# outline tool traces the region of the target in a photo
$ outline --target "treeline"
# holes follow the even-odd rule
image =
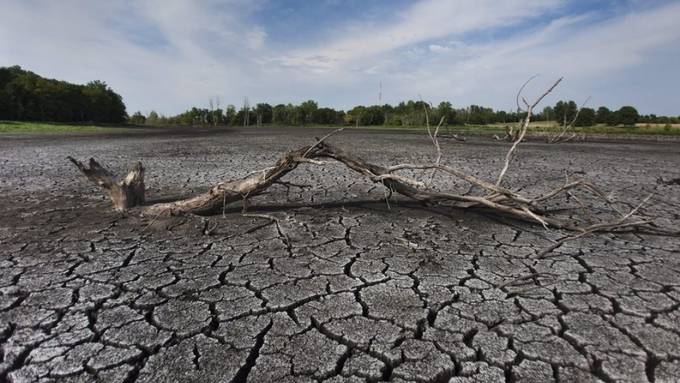
[[[241,125],[245,126],[266,124],[297,125],[332,125],[343,124],[344,112],[328,108],[319,108],[315,101],[306,101],[299,105],[281,104],[275,106],[265,103],[260,103],[252,107],[246,105],[237,110],[235,106],[229,104],[225,109],[193,108],[175,116],[167,117],[158,115],[155,111],[150,112],[147,117],[138,112],[130,116],[130,122],[136,124],[163,125],[169,124],[190,125]]]
[[[586,127],[598,124],[604,124],[612,126],[617,126],[621,125],[631,127],[638,123],[671,124],[675,124],[680,123],[680,117],[657,116],[653,114],[649,115],[639,115],[638,111],[632,106],[624,106],[615,111],[611,110],[603,106],[596,109],[585,107],[579,108],[574,101],[560,101],[553,107],[547,107],[543,109],[539,119],[558,121],[559,124],[564,125],[573,123],[575,126]]]
[[[79,85],[51,79],[44,78],[32,72],[24,70],[18,66],[11,67],[0,67],[0,120],[71,122],[121,123],[127,121],[126,109],[121,97],[103,82],[99,81],[93,81],[85,85]]]
[[[269,124],[301,126],[309,125],[412,126],[424,126],[429,118],[430,124],[436,124],[441,120],[448,125],[481,125],[519,122],[524,113],[502,111],[477,105],[472,105],[465,108],[454,108],[450,102],[442,102],[435,106],[421,101],[410,101],[402,102],[395,106],[389,105],[357,106],[347,111],[318,106],[317,102],[310,100],[297,105],[289,104],[272,105],[265,103],[259,103],[251,107],[247,101],[238,109],[233,105],[228,105],[225,109],[215,108],[193,108],[175,116],[162,116],[153,111],[146,116],[139,112],[130,117],[130,122],[136,124],[163,125],[220,125],[243,126]],[[559,101],[553,106],[546,107],[532,117],[532,121],[556,121],[560,124],[572,124],[582,127],[592,126],[598,124],[633,126],[637,123],[650,123],[667,124],[680,123],[680,117],[671,117],[651,115],[640,115],[634,107],[626,106],[614,111],[602,106],[596,110],[591,108],[581,108],[573,101]]]
[[[130,122],[137,124],[164,125],[169,124],[192,125],[228,125],[241,126],[269,124],[302,126],[307,125],[351,125],[372,126],[379,125],[402,126],[424,126],[428,117],[430,122],[436,124],[443,117],[446,124],[486,124],[498,122],[519,122],[519,115],[474,105],[464,109],[455,109],[449,102],[443,102],[435,107],[422,101],[412,101],[402,102],[395,106],[389,105],[357,106],[347,111],[318,106],[317,102],[309,100],[298,105],[286,104],[271,105],[266,103],[260,103],[251,108],[246,101],[239,109],[232,105],[227,106],[224,110],[212,108],[193,108],[179,115],[167,117],[158,115],[154,110],[146,117],[138,111],[130,118]]]
[[[503,111],[473,104],[464,108],[456,108],[449,102],[442,102],[435,106],[421,101],[401,102],[395,106],[389,105],[357,106],[347,111],[318,106],[317,102],[309,100],[298,105],[261,103],[251,106],[247,98],[239,108],[231,104],[223,109],[219,107],[219,102],[210,101],[209,108],[192,108],[178,115],[166,117],[152,111],[147,115],[138,112],[128,118],[122,98],[103,82],[93,81],[85,85],[81,85],[45,78],[17,66],[0,68],[0,120],[71,122],[122,123],[158,125],[222,125],[243,126],[269,124],[301,126],[307,125],[422,126],[426,124],[428,117],[431,124],[437,124],[440,120],[449,125],[476,125],[517,123],[524,115],[515,111]],[[633,126],[637,123],[674,124],[680,123],[680,117],[640,115],[633,106],[624,106],[617,110],[610,110],[604,106],[594,109],[586,107],[580,109],[574,101],[558,101],[556,105],[547,107],[532,117],[533,121],[556,121],[561,124],[574,122],[575,126],[590,126],[598,124]]]

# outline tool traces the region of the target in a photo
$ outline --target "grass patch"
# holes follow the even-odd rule
[[[569,130],[581,134],[590,134],[620,136],[635,135],[651,135],[680,136],[680,125],[644,124],[639,124],[635,127],[611,126],[602,124],[589,127],[577,127]],[[458,125],[442,126],[440,129],[440,134],[485,135],[483,134],[504,136],[505,132],[505,126],[508,125],[517,127],[518,123],[510,124],[499,124],[477,125]],[[375,125],[371,126],[344,126],[345,130],[351,130],[355,129],[384,131],[421,133],[426,133],[426,126],[404,126]],[[559,132],[562,129],[555,122],[535,121],[530,123],[529,130],[529,136],[533,133],[540,135]],[[303,128],[337,129],[343,126],[339,125],[335,126],[310,124],[312,125],[296,126],[295,127]],[[260,126],[254,125],[250,128],[289,128],[292,126],[273,124],[268,124]],[[430,127],[433,131],[435,126]]]
[[[248,127],[237,126],[236,128],[242,128],[246,129],[253,128],[303,128],[326,129],[335,129],[344,128],[348,131],[355,130],[365,130],[388,131],[411,133],[421,133],[425,134],[427,130],[425,126],[377,125],[361,125],[357,127],[353,125],[320,125],[314,124],[291,126],[293,125],[266,124],[264,125],[252,125]],[[458,134],[462,133],[481,134],[495,134],[504,133],[504,128],[491,125],[451,125],[447,127],[443,125],[440,129],[440,134]],[[431,126],[432,132],[437,126]]]
[[[124,126],[104,126],[90,125],[37,122],[7,121],[0,121],[0,133],[9,134],[47,134],[70,133],[109,133],[128,132],[131,130]]]
[[[613,126],[601,124],[589,127],[576,127],[568,131],[580,134],[592,134],[617,136],[638,135],[649,135],[680,136],[680,125],[658,124],[639,124],[635,127]],[[455,125],[441,128],[439,133],[484,134],[495,134],[503,136],[507,125],[518,127],[517,123],[512,124],[467,125]],[[550,133],[555,133],[561,131],[561,127],[553,122],[531,122],[528,130],[529,136],[533,133],[543,134]],[[422,132],[427,131],[425,127],[377,126],[379,127],[365,127],[372,129],[401,130]]]
[[[581,134],[595,134],[621,136],[632,135],[652,135],[675,136],[680,135],[680,127],[660,125],[642,126],[639,125],[635,127],[612,126],[604,125],[596,125],[589,127],[575,127],[572,131]],[[558,126],[538,126],[530,128],[530,131],[549,132],[554,132],[560,130]]]
[[[156,129],[193,128],[190,126],[156,126],[150,125],[142,126],[75,124],[40,122],[0,121],[0,134],[53,134],[84,133],[129,133]],[[578,127],[569,131],[578,133],[619,136],[634,135],[647,135],[680,136],[680,124],[639,124],[635,127],[599,125],[588,127]],[[439,134],[486,135],[505,135],[505,125],[519,125],[515,124],[463,125],[442,126]],[[388,131],[410,133],[426,133],[426,126],[399,126],[377,125],[375,126],[358,126],[359,130],[367,130]],[[555,122],[535,121],[530,124],[529,133],[544,134],[557,132],[561,129]],[[266,124],[261,126],[253,125],[248,128],[305,128],[336,129],[343,126],[317,125],[294,126],[274,124]],[[354,126],[344,126],[347,130],[358,129]],[[214,128],[211,126],[197,126],[194,128]],[[244,128],[239,125],[232,128]],[[216,128],[224,128],[224,125]]]

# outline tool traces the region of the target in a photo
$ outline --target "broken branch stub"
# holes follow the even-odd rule
[[[90,181],[104,189],[111,200],[114,206],[117,211],[124,211],[130,208],[141,205],[145,202],[144,168],[139,161],[124,178],[120,180],[116,180],[115,176],[97,162],[94,158],[90,158],[89,163],[89,168],[79,161],[69,156],[68,158]]]

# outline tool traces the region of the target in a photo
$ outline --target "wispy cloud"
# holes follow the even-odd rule
[[[324,42],[318,46],[301,48],[279,58],[284,65],[309,69],[322,72],[339,68],[349,62],[387,53],[405,47],[436,39],[454,36],[458,36],[488,28],[496,28],[514,25],[538,15],[547,10],[556,8],[564,2],[560,0],[508,0],[504,1],[482,0],[440,1],[436,0],[428,0],[419,2],[395,15],[387,15],[377,23],[349,24],[337,39]]]
[[[208,98],[225,93],[225,86],[247,88],[252,68],[252,59],[263,46],[266,33],[260,26],[250,25],[238,16],[239,12],[251,13],[255,8],[254,2],[233,0],[226,2],[202,2],[201,8],[189,1],[149,1],[139,4],[129,2],[51,1],[31,2],[13,1],[3,6],[3,12],[0,16],[0,65],[22,65],[39,73],[78,82],[100,79],[105,80],[117,90],[123,93],[126,103],[133,109],[157,109],[168,112],[175,112],[194,104],[206,104]]]
[[[592,24],[590,16],[558,18],[544,27],[530,30],[513,38],[465,47],[460,47],[454,52],[445,52],[432,59],[415,71],[394,72],[397,68],[389,68],[397,77],[396,83],[401,84],[411,81],[419,85],[418,91],[440,99],[453,98],[459,101],[487,103],[490,98],[495,106],[512,105],[512,93],[530,74],[543,74],[545,84],[562,75],[567,79],[557,94],[563,97],[582,98],[592,94],[594,103],[619,105],[628,103],[642,106],[643,110],[663,109],[665,113],[674,114],[680,113],[673,101],[677,99],[674,88],[679,82],[678,77],[664,71],[660,73],[646,68],[658,58],[660,53],[680,58],[680,52],[676,47],[680,39],[680,30],[673,27],[680,12],[680,3],[649,10]],[[632,73],[649,81],[648,86],[653,87],[656,95],[651,101],[638,96],[641,89],[632,84],[625,95],[607,93],[607,84],[630,80],[625,78]],[[661,76],[674,85],[662,86],[657,79]],[[656,66],[673,67],[673,62],[656,62]],[[438,73],[442,76],[428,76],[428,73]],[[505,100],[497,97],[504,96]]]
[[[680,3],[669,1],[611,3],[558,0],[479,0],[406,2],[373,0],[370,16],[351,13],[327,22],[321,15],[305,31],[285,30],[289,40],[281,39],[270,25],[260,21],[263,14],[270,20],[288,17],[294,9],[279,14],[272,0],[165,0],[96,2],[81,0],[50,1],[28,0],[4,0],[0,17],[0,65],[20,65],[45,75],[77,82],[102,79],[122,94],[131,112],[136,110],[175,113],[193,105],[206,105],[209,98],[220,95],[224,102],[237,103],[246,95],[253,101],[296,102],[313,97],[324,104],[340,107],[377,102],[377,83],[383,82],[383,100],[390,102],[421,96],[432,101],[447,99],[459,105],[475,103],[510,109],[517,86],[532,74],[541,73],[544,84],[563,74],[567,79],[557,95],[579,99],[592,94],[594,103],[610,105],[635,104],[644,112],[679,114],[677,64],[680,60],[680,30],[675,24],[680,15]],[[319,6],[339,6],[321,2]]]

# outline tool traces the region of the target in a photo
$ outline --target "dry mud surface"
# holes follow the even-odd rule
[[[281,129],[202,134],[4,138],[0,142],[0,381],[17,382],[407,382],[671,382],[680,381],[680,239],[629,234],[591,236],[562,246],[546,259],[536,259],[536,254],[561,235],[536,226],[442,207],[424,207],[394,198],[387,207],[384,190],[337,164],[322,168],[303,165],[284,179],[313,188],[276,185],[269,194],[252,199],[249,212],[276,216],[279,223],[240,214],[241,206],[227,206],[224,216],[147,219],[114,213],[100,191],[86,181],[65,158],[68,154],[83,160],[93,155],[119,173],[140,159],[146,167],[149,198],[167,198],[202,191],[217,180],[242,176],[267,166],[282,152],[308,143],[325,132]],[[679,227],[680,186],[657,184],[657,177],[680,177],[680,146],[676,143],[611,143],[524,144],[510,170],[508,183],[532,195],[564,182],[566,168],[572,176],[591,179],[620,199],[636,203],[652,192],[658,193],[643,210],[666,225]],[[344,131],[329,141],[376,163],[421,162],[433,158],[433,148],[423,136]],[[442,141],[446,162],[487,178],[497,174],[506,145],[480,136],[467,142]],[[521,285],[503,286],[510,281],[532,273],[546,273]],[[445,187],[466,191],[465,185],[448,182]]]

